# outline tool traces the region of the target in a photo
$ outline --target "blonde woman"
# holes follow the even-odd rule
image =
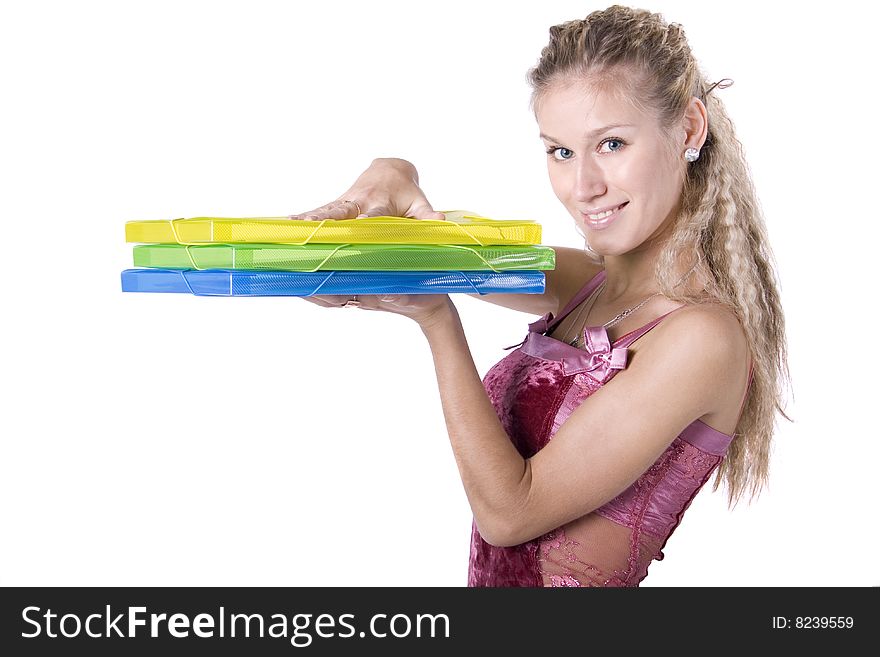
[[[636,586],[644,578],[699,489],[715,474],[715,485],[726,484],[730,503],[759,493],[767,479],[769,447],[787,373],[783,317],[761,213],[742,152],[717,91],[727,85],[704,80],[681,27],[647,11],[617,6],[550,28],[550,40],[530,74],[535,115],[545,150],[551,186],[585,238],[585,250],[559,249],[544,295],[489,295],[485,300],[539,316],[522,342],[480,380],[455,307],[446,295],[312,299],[322,305],[381,310],[408,316],[419,324],[431,349],[450,441],[474,517],[468,584],[474,586]],[[400,159],[377,159],[339,200],[299,216],[320,219],[384,214],[440,219],[419,187],[415,167]]]

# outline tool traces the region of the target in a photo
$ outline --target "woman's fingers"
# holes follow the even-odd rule
[[[364,310],[389,310],[379,303],[379,298],[375,295],[353,295],[319,295],[303,297],[306,300],[324,307],[335,308],[356,308]]]
[[[335,201],[319,208],[298,214],[289,215],[289,219],[318,221],[323,220],[335,220],[371,217],[389,217],[403,216],[425,220],[446,220],[444,213],[434,211],[429,204],[414,205],[408,212],[400,214],[398,210],[385,205],[368,205],[358,202],[350,202],[342,203]]]
[[[288,215],[288,219],[301,220],[311,220],[315,221],[326,220],[337,220],[355,218],[363,211],[363,206],[358,201],[351,199],[338,199],[313,210],[297,214]]]
[[[289,215],[288,219],[317,221],[326,220],[337,220],[368,217],[399,216],[396,210],[384,204],[376,204],[370,205],[365,202],[353,200],[334,201],[318,208],[302,213]],[[426,215],[418,218],[434,218]],[[429,214],[440,214],[428,210]]]
[[[289,215],[289,219],[318,221],[387,216],[394,217],[407,217],[425,220],[446,220],[445,214],[434,210],[418,183],[418,175],[412,163],[393,158],[387,159],[378,158],[374,161],[369,168],[360,175],[353,185],[336,200],[309,211]]]
[[[346,308],[355,308],[360,310],[381,311],[403,316],[415,321],[421,326],[426,322],[436,322],[439,315],[452,304],[448,294],[372,294],[370,295],[327,295],[304,297],[309,301],[325,307]]]
[[[324,307],[337,308],[356,308],[364,310],[388,310],[388,308],[384,308],[382,303],[379,302],[380,297],[373,295],[323,295],[304,297],[307,300]]]
[[[384,204],[377,205],[370,205],[364,212],[361,216],[364,217],[395,217],[402,216],[399,211],[394,208]]]
[[[368,295],[318,295],[303,297],[309,301],[325,307],[336,308],[349,308],[353,307],[365,310],[382,310],[407,314],[412,311],[418,312],[424,306],[436,305],[440,295],[374,294]]]
[[[336,297],[312,296],[304,296],[303,299],[311,303],[324,307],[328,308],[333,307],[337,307],[341,306],[344,301],[337,302],[330,300]]]
[[[401,216],[425,220],[446,220],[444,213],[435,211],[426,200],[424,203],[415,204],[407,211],[402,213],[398,210],[387,205],[368,206],[359,217],[380,217],[387,216],[394,217]]]
[[[427,220],[444,220],[446,219],[445,215],[441,212],[434,211],[430,204],[426,199],[421,203],[416,203],[411,207],[410,211],[407,215],[418,219]]]

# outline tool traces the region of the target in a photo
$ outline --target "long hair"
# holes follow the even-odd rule
[[[750,347],[752,364],[751,383],[733,439],[715,477],[714,488],[725,482],[731,507],[748,491],[753,499],[767,484],[771,441],[778,413],[786,418],[782,404],[789,375],[784,323],[773,259],[760,207],[740,142],[722,103],[701,72],[679,24],[666,22],[660,14],[621,6],[615,6],[550,28],[550,39],[536,66],[528,72],[533,105],[555,82],[581,80],[623,91],[626,98],[656,115],[665,131],[682,120],[687,105],[694,96],[706,104],[709,131],[698,160],[689,164],[681,195],[681,210],[659,256],[655,275],[661,291],[670,299],[684,303],[721,303],[736,313]],[[699,292],[680,284],[683,266],[710,283]]]

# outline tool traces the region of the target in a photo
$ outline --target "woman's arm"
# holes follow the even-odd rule
[[[558,314],[561,308],[592,278],[601,270],[601,266],[587,256],[584,250],[566,247],[552,247],[556,254],[555,269],[545,271],[545,290],[543,294],[490,294],[486,295],[470,294],[468,296],[504,307],[540,316],[548,312]]]
[[[434,210],[420,186],[418,171],[412,163],[400,158],[377,158],[339,198],[318,208],[293,215],[293,219],[330,220],[350,219],[359,216],[398,216],[429,220],[444,219],[444,215]],[[519,311],[539,315],[549,312],[556,313],[600,268],[582,250],[555,246],[556,256],[556,268],[546,272],[546,285],[544,294],[510,294],[470,295],[475,298]]]
[[[420,324],[432,351],[442,405],[453,452],[478,527],[485,540],[495,545],[515,545],[530,540],[588,513],[620,494],[650,467],[680,432],[694,420],[740,400],[747,375],[748,351],[739,323],[728,313],[711,308],[693,307],[680,310],[657,327],[628,367],[591,396],[566,421],[549,444],[530,459],[524,459],[513,446],[490,403],[477,372],[454,305],[448,301]]]

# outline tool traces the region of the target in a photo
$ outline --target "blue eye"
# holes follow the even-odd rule
[[[572,158],[574,154],[572,150],[562,147],[550,147],[547,151],[548,155],[552,155],[554,159],[564,161]]]
[[[600,143],[600,152],[608,153],[609,152],[615,152],[621,150],[625,144],[624,140],[617,138],[607,138]],[[607,145],[607,149],[605,148]]]

